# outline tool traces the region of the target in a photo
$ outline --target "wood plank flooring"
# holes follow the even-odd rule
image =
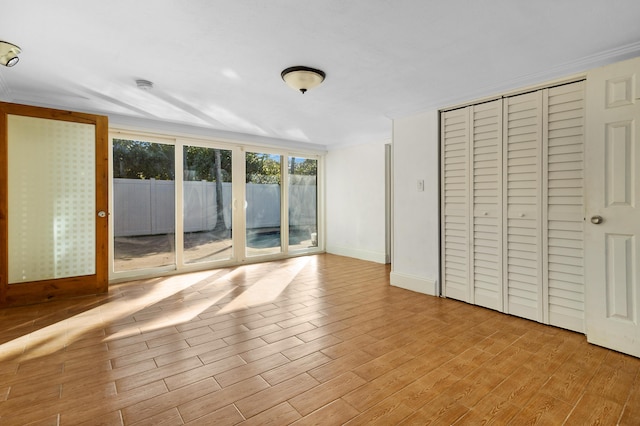
[[[589,344],[582,335],[454,301],[419,294],[389,286],[389,266],[330,255],[319,255],[112,285],[109,294],[0,310],[0,425],[182,425],[305,425],[310,424],[347,425],[503,424],[640,425],[640,360]]]

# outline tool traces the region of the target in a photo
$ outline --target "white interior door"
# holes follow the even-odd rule
[[[640,357],[640,255],[640,141],[640,58],[631,60],[596,69],[587,74],[586,203],[585,248],[586,294],[586,329],[589,342]]]

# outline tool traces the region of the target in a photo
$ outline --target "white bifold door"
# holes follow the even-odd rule
[[[541,322],[579,331],[584,331],[583,193],[584,133],[584,81],[564,85],[445,112],[441,115],[442,163],[442,289],[445,296]]]
[[[448,297],[502,311],[502,240],[501,236],[502,164],[502,117],[501,100],[487,103],[447,112],[442,115],[442,137],[443,207],[442,211],[445,290]]]

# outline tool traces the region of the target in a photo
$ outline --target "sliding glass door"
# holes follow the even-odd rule
[[[284,257],[291,253],[317,252],[322,250],[318,217],[318,190],[317,185],[319,157],[289,154],[275,150],[247,149],[241,146],[199,140],[159,138],[120,134],[112,138],[112,247],[113,259],[112,278],[150,275],[171,270],[191,270]]]
[[[185,145],[183,149],[183,255],[184,263],[189,264],[232,259],[233,254],[232,225],[232,150]]]
[[[128,139],[113,139],[113,210],[114,219],[113,246],[114,272],[167,267],[174,267],[176,263],[175,230],[175,146],[171,144]]]
[[[246,229],[246,256],[256,256],[273,254],[282,252],[281,223],[281,182],[282,178],[281,171],[282,155],[253,152],[247,152],[245,157],[246,177],[246,213],[245,217]]]
[[[288,161],[288,247],[290,251],[311,249],[318,246],[318,219],[317,200],[318,196],[317,185],[317,177],[318,163],[317,159],[305,158],[290,156]]]

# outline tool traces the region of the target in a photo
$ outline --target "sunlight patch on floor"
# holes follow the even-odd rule
[[[309,261],[309,257],[300,257],[293,260],[291,265],[273,271],[259,280],[219,311],[220,314],[227,313],[270,302],[277,298],[289,285],[306,265]]]
[[[17,359],[22,362],[60,351],[70,344],[78,340],[91,331],[105,326],[120,319],[134,314],[196,284],[200,283],[213,276],[215,272],[208,271],[165,278],[154,284],[148,291],[142,292],[139,297],[128,297],[124,300],[117,299],[95,308],[91,309],[45,327],[0,345],[0,359]],[[155,324],[145,324],[144,331],[188,321],[220,299],[205,298],[203,302],[195,305],[189,304],[188,309],[172,315]],[[141,334],[140,323],[133,323],[131,329],[126,329],[105,338],[104,342],[130,335]]]
[[[288,261],[259,279],[254,283],[246,286],[234,284],[235,280],[244,284],[243,274],[251,270],[250,266],[229,270],[218,270],[198,272],[139,282],[131,282],[111,287],[116,296],[110,301],[34,331],[0,345],[0,361],[12,359],[21,362],[34,359],[64,350],[68,346],[88,335],[92,331],[113,326],[120,328],[105,337],[101,342],[108,342],[163,328],[174,326],[192,321],[199,315],[229,297],[234,292],[242,292],[214,314],[223,314],[271,302],[277,298],[294,280],[303,268],[309,264],[310,257],[300,257]],[[117,291],[128,292],[124,298],[117,297]],[[132,316],[131,322],[127,323],[121,320]],[[177,294],[184,291],[183,295]]]
[[[132,315],[156,304],[194,285],[203,283],[218,271],[206,271],[174,276],[163,279],[149,291],[144,291],[140,298],[128,298],[124,301],[115,301],[100,307],[105,322],[112,322],[116,319]],[[229,292],[224,290],[217,298],[206,297],[199,303],[188,302],[182,309],[173,310],[169,316],[160,311],[157,314],[157,318],[144,321],[137,321],[117,332],[106,337],[104,341],[111,341],[138,334],[186,322],[191,320],[214,304]],[[212,282],[211,285],[228,281],[227,274]],[[185,299],[190,296],[186,294]]]

